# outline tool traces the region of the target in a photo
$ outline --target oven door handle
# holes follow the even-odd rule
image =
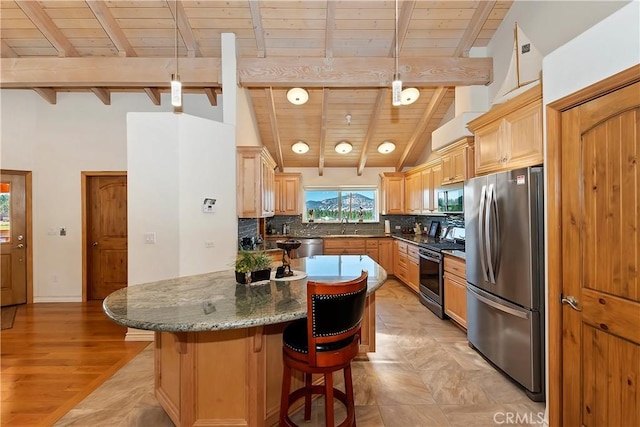
[[[420,258],[422,258],[430,261],[435,262],[439,264],[442,261],[439,259],[428,256],[424,254],[419,254]]]

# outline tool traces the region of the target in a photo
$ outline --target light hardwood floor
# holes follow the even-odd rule
[[[0,425],[5,426],[50,426],[103,383],[146,347],[148,343],[124,342],[126,329],[108,320],[101,309],[101,302],[32,304],[18,306],[13,328],[2,331],[0,336],[1,356],[1,410]]]
[[[448,321],[440,320],[418,302],[417,296],[397,281],[390,278],[377,293],[377,352],[368,354],[367,360],[354,361],[353,368],[357,421],[359,426],[387,426],[410,427],[443,426],[493,426],[506,424],[507,417],[511,417],[510,425],[538,425],[545,405],[530,401],[522,391],[490,366],[473,350],[468,347],[464,333]],[[112,426],[169,427],[173,425],[158,404],[153,394],[153,348],[150,344],[146,349],[60,420],[55,426]],[[311,427],[324,425],[323,400],[317,399],[310,423],[304,423],[300,412],[291,416],[298,424]]]

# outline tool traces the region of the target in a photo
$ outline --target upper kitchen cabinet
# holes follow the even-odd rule
[[[275,211],[275,171],[276,164],[265,147],[239,146],[237,150],[237,213],[239,218],[257,218],[274,216]]]
[[[275,215],[297,215],[301,214],[300,203],[300,192],[301,174],[297,173],[275,173]]]
[[[418,214],[422,213],[422,191],[421,170],[413,170],[405,174],[405,193],[404,200],[405,198],[404,213],[411,214]]]
[[[436,184],[440,184],[444,185],[462,182],[466,179],[473,177],[475,172],[473,151],[474,142],[473,137],[465,137],[442,149],[436,152],[441,155],[442,175],[442,180]]]
[[[381,175],[381,195],[382,207],[381,212],[383,215],[394,214],[404,214],[404,203],[405,189],[404,191],[405,182],[404,173],[400,172],[383,172]]]
[[[506,170],[514,169],[543,163],[542,99],[541,84],[502,104],[497,105],[486,113],[469,122],[468,127],[475,135],[475,175],[481,175]]]

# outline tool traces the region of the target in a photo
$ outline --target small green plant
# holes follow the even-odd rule
[[[240,251],[240,252],[235,261],[235,271],[243,273],[266,269],[270,267],[272,260],[268,254],[264,252],[258,252],[244,251]]]

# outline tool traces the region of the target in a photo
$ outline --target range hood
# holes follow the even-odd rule
[[[467,123],[484,113],[482,112],[464,112],[457,115],[451,120],[432,132],[432,152],[441,149],[454,142],[468,136],[474,136],[467,128]]]

